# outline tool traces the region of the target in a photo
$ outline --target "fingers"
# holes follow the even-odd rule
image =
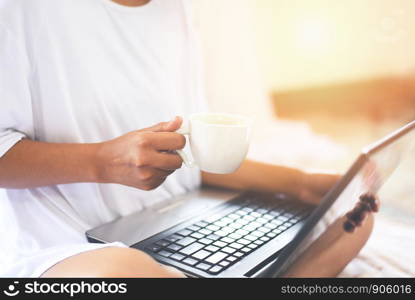
[[[160,186],[173,171],[169,170],[163,170],[151,167],[143,167],[145,168],[140,168],[139,172],[137,172],[136,179],[140,182],[136,185],[140,188],[146,190],[151,190]]]
[[[162,122],[155,125],[141,130],[142,131],[161,132],[174,132],[178,130],[182,124],[182,118],[177,116],[174,119],[168,122]]]
[[[181,158],[178,154],[174,153],[162,152],[154,152],[152,162],[153,160],[153,162],[152,166],[159,169],[164,170],[173,171],[182,167],[183,162]]]
[[[310,174],[306,174],[305,177],[305,183],[306,187],[315,193],[322,195],[326,194],[334,185],[341,177],[341,175],[333,173],[325,173],[327,174],[321,173],[312,173]]]
[[[150,137],[150,144],[157,150],[163,151],[174,150],[178,150],[184,148],[185,144],[186,144],[186,140],[184,136],[180,134],[172,132],[158,132],[156,133],[152,133]]]
[[[368,205],[369,205],[371,211],[376,212],[380,211],[379,210],[379,200],[377,196],[369,193],[367,193],[360,196],[360,200]]]
[[[379,209],[379,203],[378,198],[374,194],[367,193],[360,196],[360,201],[356,204],[355,208],[346,214],[347,220],[344,222],[343,227],[346,232],[354,232],[355,228],[361,226],[368,215],[373,212],[377,212]]]
[[[300,189],[298,194],[297,197],[298,197],[300,201],[314,205],[318,205],[320,202],[322,198],[322,196],[314,193],[308,189]]]

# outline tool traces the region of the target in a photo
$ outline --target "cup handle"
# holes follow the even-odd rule
[[[187,167],[191,168],[196,166],[196,164],[193,160],[189,159],[188,155],[182,150],[176,150],[177,154],[181,157],[184,163]],[[190,133],[188,121],[183,120],[182,126],[176,131],[176,132],[180,134],[189,136]]]

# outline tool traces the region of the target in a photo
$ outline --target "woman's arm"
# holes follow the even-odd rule
[[[253,160],[246,160],[237,171],[231,174],[214,174],[202,172],[202,178],[203,184],[233,189],[247,190],[246,189],[271,192],[282,192],[291,194],[304,200],[315,204],[319,202],[321,198],[334,184],[339,178],[339,174],[320,174],[308,173],[297,169],[252,161]]]
[[[185,142],[184,136],[174,132],[181,126],[181,119],[177,118],[171,122],[161,123],[149,128],[128,133],[113,140],[94,144],[62,144],[46,143],[23,139],[15,145],[4,155],[0,159],[0,188],[28,188],[49,185],[83,182],[117,183],[147,190],[152,189],[160,185],[171,173],[182,165],[182,159],[176,154],[172,153],[172,150],[183,149]]]
[[[99,144],[59,144],[38,142],[26,139],[23,139],[10,149],[4,156],[0,158],[0,187],[5,188],[27,188],[50,185],[78,182],[92,182],[97,181],[98,175],[98,164],[96,154],[98,151]]]

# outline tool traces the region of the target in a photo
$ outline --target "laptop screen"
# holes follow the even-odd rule
[[[275,277],[283,275],[287,269],[332,223],[341,218],[356,205],[361,195],[370,192],[376,194],[407,154],[415,149],[415,121],[414,121],[378,142],[365,148],[360,156],[345,175],[342,178],[323,199],[321,204],[315,209],[293,240],[281,253],[275,262],[259,275],[261,277]]]

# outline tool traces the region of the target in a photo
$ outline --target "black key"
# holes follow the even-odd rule
[[[227,257],[228,255],[227,253],[221,252],[217,252],[206,259],[205,261],[209,263],[216,264],[220,261]]]
[[[221,237],[215,234],[211,234],[205,237],[209,239],[210,239],[215,241],[221,238]]]
[[[198,239],[199,239],[205,236],[205,235],[202,234],[198,232],[195,232],[190,235],[190,236],[195,238]]]
[[[192,257],[198,259],[198,260],[202,260],[211,254],[212,253],[205,250],[201,250],[197,252],[193,254],[192,253]]]
[[[195,225],[191,225],[193,226],[190,226],[186,228],[187,230],[196,231],[200,229],[200,227]]]
[[[149,251],[155,252],[159,251],[162,247],[157,245],[151,245],[145,248],[149,250],[151,250]]]
[[[210,273],[216,274],[220,272],[223,268],[224,267],[219,266],[215,266],[210,269],[209,270]]]
[[[184,258],[183,262],[190,265],[195,265],[198,261],[192,258],[189,257],[185,259]]]
[[[161,241],[156,242],[156,244],[162,247],[165,247],[169,245],[170,243],[169,241],[163,240],[159,240]]]
[[[208,245],[212,243],[214,241],[206,238],[203,238],[198,241],[198,242],[202,243],[206,245]]]
[[[205,263],[201,263],[199,264],[195,267],[204,271],[208,270],[211,266],[211,265]]]
[[[190,237],[186,237],[182,239],[177,241],[176,243],[182,246],[187,246],[197,240],[195,239]]]
[[[177,253],[175,253],[169,257],[178,261],[181,261],[185,256],[181,254]]]
[[[179,252],[185,255],[189,255],[199,250],[204,247],[204,245],[196,242],[180,250]]]
[[[182,230],[176,233],[183,236],[187,236],[191,234],[192,232],[192,231],[185,229]]]
[[[166,248],[171,250],[175,252],[176,252],[182,248],[182,246],[175,244],[171,244]]]
[[[172,235],[164,239],[171,242],[172,242],[172,243],[177,241],[178,240],[183,238],[180,236],[174,235]]]
[[[167,257],[171,256],[173,253],[169,251],[165,250],[162,250],[157,253],[162,256]]]

